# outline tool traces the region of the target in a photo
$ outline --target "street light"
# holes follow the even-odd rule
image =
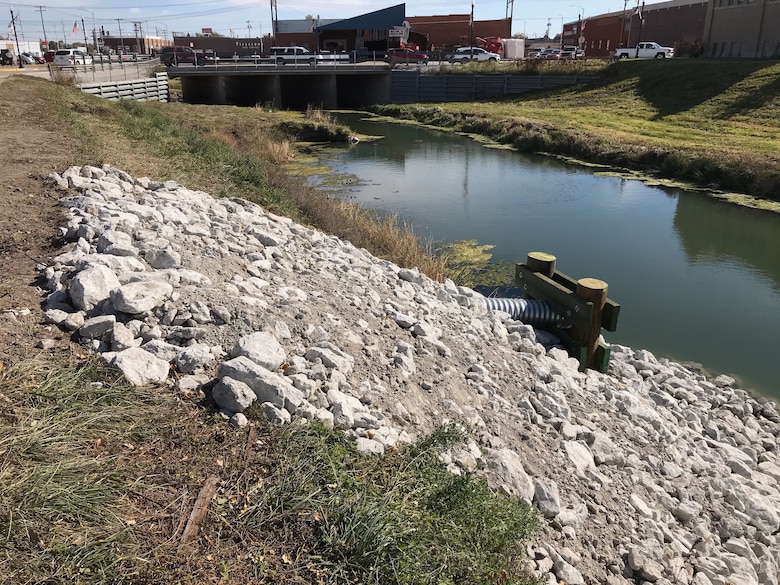
[[[564,16],[562,15],[558,15],[561,19],[561,23],[560,44],[560,49],[563,50],[564,44],[564,28],[563,30],[564,24]]]

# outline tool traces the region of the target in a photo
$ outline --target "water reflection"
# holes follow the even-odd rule
[[[758,210],[738,207],[704,197],[682,197],[678,203],[674,218],[674,226],[691,261],[698,263],[710,263],[729,260],[736,264],[742,263],[755,268],[760,274],[772,280],[776,291],[780,289],[780,232],[777,214]]]
[[[528,251],[539,250],[557,255],[559,268],[574,277],[597,277],[609,282],[610,296],[623,305],[618,331],[609,335],[609,341],[647,349],[676,360],[700,362],[711,371],[736,375],[745,386],[779,398],[780,361],[775,356],[780,337],[780,216],[731,206],[685,190],[651,188],[638,181],[597,175],[589,169],[564,164],[554,158],[486,148],[467,138],[414,126],[363,121],[353,115],[339,118],[359,133],[385,136],[377,142],[363,142],[339,155],[332,165],[337,171],[352,173],[367,182],[347,194],[358,204],[394,213],[409,221],[422,236],[438,241],[472,240],[493,246],[493,260],[522,261]]]

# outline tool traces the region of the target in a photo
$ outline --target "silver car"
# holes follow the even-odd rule
[[[93,59],[91,55],[80,49],[62,49],[55,52],[53,62],[56,65],[62,66],[85,65],[92,65]]]
[[[462,47],[457,49],[450,59],[450,63],[466,63],[471,61],[484,62],[495,62],[500,61],[500,57],[498,54],[487,51],[485,49],[478,47]]]

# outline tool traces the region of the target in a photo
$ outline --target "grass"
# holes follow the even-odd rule
[[[159,390],[131,389],[91,358],[67,363],[29,362],[2,371],[0,401],[0,571],[6,583],[277,583],[444,584],[533,583],[523,564],[526,543],[539,527],[535,510],[524,502],[494,494],[479,476],[451,476],[439,457],[464,439],[461,427],[445,426],[415,443],[377,457],[361,455],[343,432],[314,425],[271,426],[250,410],[251,429],[237,430],[216,419],[211,410]],[[194,548],[180,549],[183,529],[201,485],[212,475],[219,479]]]
[[[780,81],[780,64],[766,61],[677,59],[670,61],[643,60],[615,63],[603,70],[600,81],[565,89],[535,92],[497,102],[395,105],[373,108],[378,113],[481,135],[523,151],[551,153],[616,167],[642,171],[652,176],[681,180],[703,188],[738,192],[761,198],[780,201]]]
[[[526,59],[525,60],[492,62],[474,62],[452,65],[448,64],[442,65],[437,69],[427,69],[425,74],[438,75],[469,75],[473,74],[488,75],[599,75],[608,67],[609,61],[597,59],[585,60],[560,60]]]

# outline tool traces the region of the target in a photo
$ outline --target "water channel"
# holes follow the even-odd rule
[[[360,134],[385,136],[382,140],[361,143],[337,155],[329,164],[338,172],[355,175],[361,181],[343,194],[356,204],[397,214],[409,222],[422,237],[443,242],[471,239],[494,246],[492,256],[495,261],[523,262],[528,251],[543,251],[556,255],[558,269],[575,278],[596,277],[609,283],[609,296],[622,305],[617,332],[606,334],[607,341],[649,350],[660,357],[701,363],[710,374],[727,373],[747,389],[780,401],[780,214],[744,208],[712,199],[705,194],[679,189],[652,187],[638,181],[606,175],[585,167],[566,164],[553,158],[484,147],[468,138],[409,125],[372,122],[357,114],[339,114],[338,119]]]

